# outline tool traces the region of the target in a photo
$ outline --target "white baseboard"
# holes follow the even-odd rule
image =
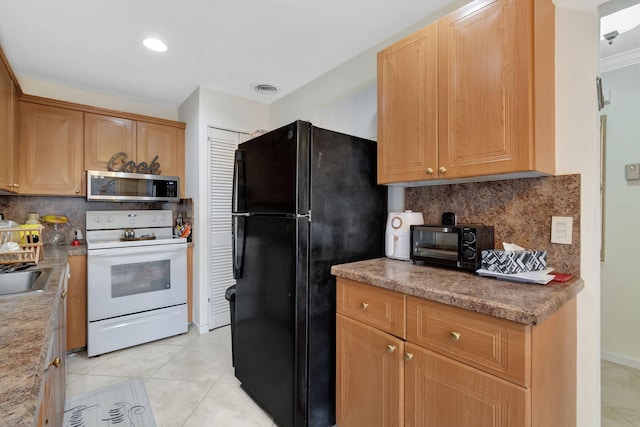
[[[601,358],[607,361],[611,362],[636,369],[640,369],[640,360],[627,356],[609,352],[601,351]]]
[[[205,334],[209,332],[209,329],[208,324],[203,325],[199,325],[194,319],[191,323],[196,329],[200,335]]]

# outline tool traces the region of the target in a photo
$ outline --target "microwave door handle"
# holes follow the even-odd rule
[[[243,267],[244,249],[245,241],[244,237],[245,217],[241,216],[233,216],[232,219],[233,222],[232,231],[233,236],[232,241],[233,275],[234,279],[240,279],[243,275]]]
[[[246,210],[245,197],[245,191],[246,187],[245,180],[245,150],[236,150],[235,153],[232,192],[232,212],[235,213],[243,212]]]

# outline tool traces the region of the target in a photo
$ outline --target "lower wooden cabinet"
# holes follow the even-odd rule
[[[336,419],[338,427],[388,426],[425,427],[429,426],[482,427],[570,427],[576,425],[576,304],[575,297],[538,325],[525,325],[344,279],[337,278],[336,350]],[[393,328],[386,326],[389,322],[383,319],[395,319]]]
[[[43,374],[40,396],[39,410],[37,415],[36,426],[41,427],[63,426],[66,382],[66,306],[68,291],[68,268],[63,274],[62,280],[64,281],[60,301],[58,307],[56,322],[51,339],[47,356],[47,365]]]
[[[529,412],[529,391],[526,389],[415,345],[407,343],[404,349],[409,359],[405,365],[405,422],[398,424],[406,427],[421,426],[493,427],[528,426],[527,416]]]
[[[404,341],[394,336],[339,314],[336,321],[337,327],[337,348],[336,383],[338,399],[336,403],[336,421],[339,426],[381,426],[390,427],[397,426],[403,417],[402,409],[404,404],[403,394],[403,361]]]
[[[70,256],[69,261],[70,271],[68,301],[67,302],[67,319],[66,350],[71,351],[80,349],[86,347],[87,343],[87,264],[86,255]]]

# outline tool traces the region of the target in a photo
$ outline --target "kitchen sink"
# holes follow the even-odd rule
[[[0,274],[0,296],[42,292],[48,281],[51,271],[50,267],[42,269],[29,271],[21,271],[9,273],[4,273]]]

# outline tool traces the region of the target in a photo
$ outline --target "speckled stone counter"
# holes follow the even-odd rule
[[[45,258],[29,270],[35,270],[50,267],[52,270],[43,292],[31,294],[19,294],[0,297],[0,414],[1,418],[0,425],[15,426],[29,426],[34,424],[43,373],[46,367],[48,349],[55,322],[61,291],[62,278],[70,251],[75,255],[83,255],[84,246],[76,247],[67,246],[51,247],[44,246]]]
[[[537,325],[576,295],[584,286],[583,279],[575,278],[566,283],[551,282],[546,285],[523,284],[483,277],[470,273],[447,269],[416,265],[410,262],[381,258],[332,266],[331,273],[340,277],[458,307],[525,324]]]

